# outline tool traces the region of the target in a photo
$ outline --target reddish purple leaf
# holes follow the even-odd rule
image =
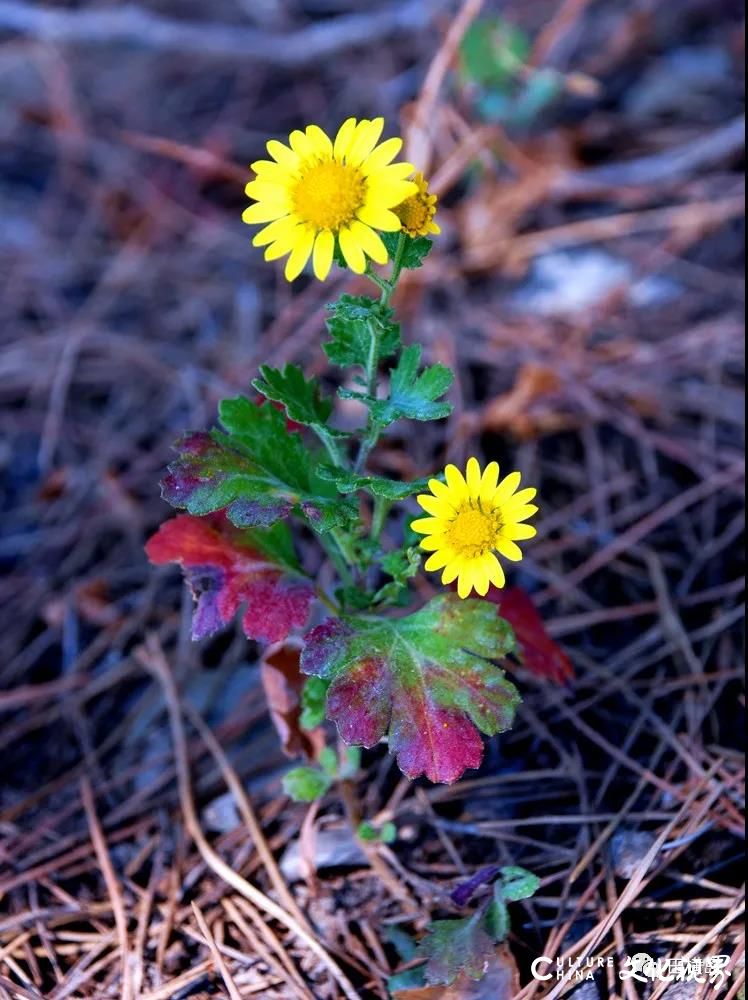
[[[442,595],[414,614],[399,619],[359,617],[327,620],[307,634],[301,660],[301,671],[328,679],[327,714],[337,725],[342,739],[350,745],[372,746],[386,737],[403,773],[411,779],[424,773],[431,781],[451,783],[459,778],[466,768],[479,767],[484,749],[479,731],[491,736],[510,727],[520,695],[501,670],[488,660],[500,658],[513,649],[513,638],[508,627],[484,601],[461,601],[452,595]]]
[[[247,543],[245,534],[236,530],[223,518],[200,518],[187,515],[180,515],[161,526],[146,544],[147,555],[154,564],[177,563],[181,565],[196,602],[192,628],[192,639],[200,639],[212,634],[229,623],[241,605],[245,606],[241,626],[248,638],[272,642],[283,640],[292,629],[304,627],[314,592],[310,581],[293,574]]]
[[[499,606],[499,613],[513,627],[523,663],[530,672],[539,677],[563,685],[574,679],[575,675],[573,666],[567,655],[548,634],[542,619],[530,597],[522,588],[516,587],[500,590],[492,587],[489,591],[488,599]]]

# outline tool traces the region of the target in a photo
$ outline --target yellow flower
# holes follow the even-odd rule
[[[429,480],[430,494],[418,495],[417,502],[431,516],[414,521],[411,526],[417,532],[426,536],[421,542],[421,548],[433,553],[425,563],[425,570],[444,570],[441,581],[447,585],[456,579],[459,597],[466,599],[474,588],[479,595],[485,596],[490,583],[501,588],[505,582],[504,572],[496,557],[495,552],[512,561],[519,561],[523,555],[516,542],[536,535],[536,528],[522,523],[539,509],[530,503],[537,491],[531,487],[516,492],[522,475],[514,471],[499,482],[499,465],[495,462],[489,463],[482,474],[478,460],[473,457],[468,460],[465,478],[455,465],[448,465],[445,470],[446,484],[434,479]]]
[[[428,184],[424,178],[422,173],[418,172],[413,179],[417,187],[417,191],[393,209],[401,221],[401,231],[407,233],[410,237],[424,236],[441,233],[440,226],[433,221],[436,210],[437,196],[429,193]]]
[[[387,251],[375,229],[395,232],[401,228],[400,218],[391,210],[417,191],[415,183],[406,179],[415,171],[411,164],[391,162],[401,149],[402,139],[393,137],[377,145],[384,126],[383,118],[359,121],[351,117],[343,123],[333,141],[316,125],[308,125],[304,131],[294,130],[289,137],[290,147],[274,139],[266,143],[271,160],[261,160],[251,164],[257,178],[246,185],[246,193],[257,202],[243,211],[243,221],[250,224],[269,223],[254,238],[253,245],[266,246],[265,259],[274,260],[289,254],[284,274],[290,282],[299,275],[311,256],[316,277],[323,281],[331,269],[336,238],[348,266],[357,274],[365,271],[368,257],[380,264],[387,263]]]

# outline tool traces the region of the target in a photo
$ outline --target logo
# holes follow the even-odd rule
[[[623,981],[632,979],[641,983],[662,982],[693,982],[710,985],[718,989],[724,986],[730,973],[727,967],[730,960],[730,955],[719,955],[702,958],[655,958],[646,953],[641,952],[624,958],[618,977]],[[615,963],[613,956],[590,958],[575,960],[540,956],[533,961],[530,972],[536,981],[562,980],[576,982],[593,979],[600,970],[614,967]]]

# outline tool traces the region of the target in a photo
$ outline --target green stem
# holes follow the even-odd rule
[[[346,463],[334,439],[325,428],[319,425],[312,425],[313,430],[324,446],[331,460],[336,467],[345,467]]]
[[[318,535],[319,541],[336,570],[342,582],[349,586],[355,586],[354,579],[344,555],[344,546],[341,542],[340,537],[334,530],[329,531],[335,544],[331,544],[327,537],[323,534]]]
[[[399,234],[398,242],[395,253],[392,270],[388,282],[388,288],[382,290],[382,304],[387,305],[397,285],[402,269],[402,260],[406,246],[407,236],[402,230]]]
[[[375,496],[374,501],[372,519],[371,536],[372,540],[378,541],[382,532],[386,517],[392,505],[392,501],[380,496]]]
[[[406,234],[400,231],[389,280],[383,279],[368,270],[366,274],[381,290],[381,305],[387,306],[395,289],[402,270],[402,262],[407,240]],[[371,338],[369,355],[366,368],[367,384],[367,393],[369,397],[376,398],[380,347],[379,332],[371,322],[369,328]],[[380,432],[378,427],[372,423],[370,416],[354,465],[354,472],[361,473],[370,452],[376,445]]]

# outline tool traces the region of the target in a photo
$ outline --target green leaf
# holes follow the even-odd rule
[[[393,356],[400,347],[400,326],[392,321],[393,314],[391,309],[368,297],[343,295],[338,301],[329,306],[330,314],[325,322],[331,339],[322,346],[330,362],[342,367],[358,366],[366,370],[370,356],[372,328],[376,328],[379,341],[378,357],[382,359]]]
[[[357,827],[357,834],[360,839],[369,842],[379,842],[387,844],[393,843],[397,837],[397,829],[394,823],[390,822],[386,822],[379,829],[369,821],[364,821]]]
[[[282,785],[285,793],[295,802],[310,802],[321,798],[329,788],[332,782],[331,778],[320,770],[307,766],[303,766],[292,769],[285,774],[282,780]]]
[[[436,364],[419,371],[422,346],[415,344],[404,348],[396,365],[391,371],[389,398],[382,400],[374,399],[356,391],[343,389],[339,390],[340,397],[358,399],[369,408],[372,422],[381,429],[399,419],[406,418],[421,421],[428,421],[444,418],[452,412],[452,404],[437,401],[448,389],[454,378],[453,371],[441,364]]]
[[[452,984],[462,971],[473,980],[481,980],[494,953],[493,942],[484,929],[480,912],[469,918],[433,921],[427,928],[428,933],[419,946],[418,955],[426,958],[425,978],[428,985]]]
[[[379,833],[376,827],[371,823],[367,821],[364,821],[359,824],[356,832],[359,838],[367,842],[376,842],[379,838]]]
[[[283,404],[289,419],[307,426],[325,426],[333,408],[332,401],[321,398],[319,382],[315,377],[306,381],[301,367],[287,363],[283,370],[264,365],[260,366],[261,378],[255,379],[252,383],[255,389],[268,399]]]
[[[356,503],[341,500],[335,488],[316,474],[314,457],[305,446],[298,434],[287,429],[285,416],[271,406],[260,406],[243,397],[221,402],[219,412],[224,431],[189,434],[177,444],[178,455],[162,482],[162,494],[167,501],[198,516],[225,508],[229,521],[239,527],[268,527],[288,516],[295,509],[301,511],[315,530],[323,532],[335,527],[349,527],[358,518]]]
[[[489,16],[475,20],[464,35],[460,48],[462,75],[466,81],[493,88],[505,89],[529,57],[531,47],[529,38],[525,32],[497,16]]]
[[[323,747],[318,754],[318,763],[323,772],[330,778],[335,779],[338,773],[338,757],[334,749],[330,747]]]
[[[402,962],[409,962],[413,960],[417,952],[417,944],[412,934],[408,933],[396,924],[390,924],[384,926],[384,940],[394,948]]]
[[[325,707],[328,684],[319,677],[307,677],[301,693],[301,713],[299,722],[302,728],[311,730],[321,725],[325,718]]]
[[[422,551],[416,546],[411,546],[403,549],[399,549],[386,553],[380,562],[382,570],[392,577],[397,583],[404,583],[415,576],[419,569],[422,557]]]
[[[403,482],[385,477],[358,475],[351,471],[327,465],[319,467],[318,472],[321,477],[335,483],[336,487],[340,493],[347,494],[360,490],[368,490],[371,494],[390,500],[402,500],[414,494],[425,491],[428,487],[429,478],[423,478],[409,482]]]
[[[501,869],[501,882],[497,883],[500,887],[504,899],[510,902],[516,901],[531,897],[536,892],[540,885],[540,879],[533,873],[519,866],[508,866]]]
[[[509,626],[497,617],[490,603],[479,600],[461,600],[450,593],[435,598],[419,611],[399,619],[364,616],[328,619],[307,634],[301,658],[301,672],[321,677],[330,682],[327,698],[327,716],[335,722],[345,743],[370,747],[386,737],[403,773],[411,779],[423,773],[432,781],[449,783],[458,779],[465,769],[478,767],[484,751],[478,730],[491,736],[510,727],[519,699],[518,691],[491,660],[501,657],[514,649],[514,637]]]
[[[382,843],[387,844],[394,843],[397,838],[397,828],[393,822],[389,821],[383,824],[379,832],[379,838]]]
[[[425,973],[425,962],[413,968],[407,969],[392,975],[387,978],[387,988],[391,998],[395,999],[401,996],[418,995],[412,991],[417,991],[426,986]]]
[[[404,233],[405,237],[404,249],[400,261],[400,266],[405,269],[416,269],[422,266],[432,247],[432,240],[423,236],[412,237]],[[386,247],[391,260],[395,258],[399,241],[400,233],[382,232],[380,236]]]
[[[485,909],[485,927],[487,932],[496,943],[505,940],[509,933],[511,925],[507,907],[501,893],[500,883],[496,883],[494,887],[494,897]]]
[[[340,767],[339,776],[344,779],[349,779],[354,777],[360,769],[361,765],[361,748],[357,746],[347,746],[345,750],[343,761]]]
[[[374,603],[400,603],[407,593],[408,581],[417,574],[422,560],[422,552],[418,546],[409,546],[386,553],[380,561],[380,565],[383,571],[393,577],[392,581],[385,584],[374,595]]]

